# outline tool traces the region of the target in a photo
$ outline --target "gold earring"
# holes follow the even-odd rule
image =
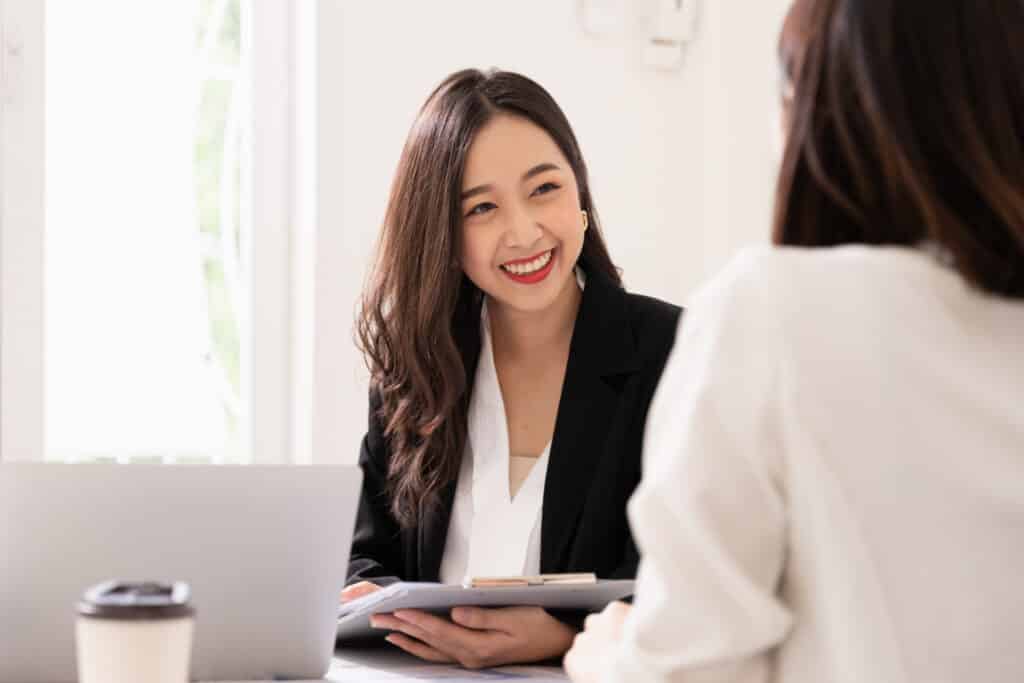
[[[582,210],[581,212],[583,220],[583,228],[585,232],[589,226],[589,218],[587,210]]]

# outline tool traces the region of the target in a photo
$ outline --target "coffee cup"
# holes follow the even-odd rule
[[[78,605],[76,629],[78,683],[186,683],[188,679],[194,623],[194,611],[189,603],[190,593],[188,585],[181,582],[166,584],[148,582],[138,583],[110,581],[93,587],[86,591]]]

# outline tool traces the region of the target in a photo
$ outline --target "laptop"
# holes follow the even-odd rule
[[[356,466],[257,466],[37,464],[0,464],[0,680],[24,683],[71,683],[77,680],[74,633],[76,603],[85,589],[106,579],[188,581],[196,614],[191,671],[192,680],[317,679],[327,674],[334,648],[339,596],[344,583],[362,476]]]

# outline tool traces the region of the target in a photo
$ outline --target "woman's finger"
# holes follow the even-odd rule
[[[602,613],[613,617],[617,619],[624,619],[630,612],[632,606],[621,601],[615,601],[608,604]]]
[[[455,663],[455,659],[421,642],[400,633],[392,633],[384,639],[410,654],[424,660],[437,663]]]
[[[506,631],[506,625],[504,620],[497,614],[498,610],[483,609],[468,607],[458,607],[453,609],[451,613],[452,619],[455,623],[466,628],[477,630],[487,630]]]
[[[462,663],[488,659],[495,645],[494,638],[498,635],[491,632],[468,629],[452,623],[444,618],[415,609],[400,609],[393,613],[398,618],[425,633],[426,642],[440,650],[457,658]]]
[[[375,628],[385,629],[407,635],[456,660],[463,653],[457,644],[446,641],[415,623],[400,618],[396,615],[379,614],[371,617],[371,625]]]
[[[380,590],[380,587],[370,582],[363,581],[346,587],[341,591],[341,602],[348,602],[363,596]]]
[[[417,626],[437,636],[451,636],[457,638],[469,632],[469,630],[453,623],[445,618],[436,616],[432,614],[418,610],[396,610],[394,616]]]

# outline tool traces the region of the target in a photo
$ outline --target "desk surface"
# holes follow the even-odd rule
[[[475,671],[466,670],[456,666],[432,664],[424,662],[395,649],[352,650],[337,653],[325,681],[337,683],[399,683],[403,681],[420,681],[443,680],[447,683],[467,683],[481,681],[528,681],[532,683],[563,683],[568,680],[561,668],[541,666],[513,666]]]

